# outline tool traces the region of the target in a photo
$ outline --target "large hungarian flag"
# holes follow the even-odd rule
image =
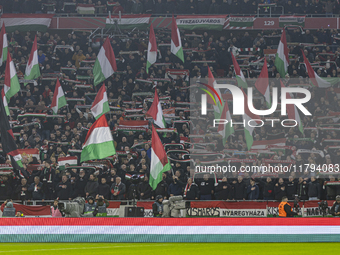
[[[16,71],[14,64],[10,55],[8,51],[7,56],[7,58],[5,74],[4,86],[4,90],[6,97],[8,103],[10,99],[10,98],[20,91],[20,86]]]
[[[242,88],[242,91],[244,95],[244,108],[245,114],[243,115],[244,127],[245,138],[248,150],[250,150],[252,146],[253,142],[253,133],[255,126],[256,126],[262,123],[259,121],[251,121],[254,120],[258,120],[261,118],[260,117],[250,112],[250,111],[247,104],[248,100],[247,96],[243,90]]]
[[[81,154],[81,158],[80,162],[91,160],[102,159],[117,154],[115,149],[112,135],[106,119],[106,115],[103,115],[95,121],[92,125],[88,132],[83,145]]]
[[[117,68],[115,56],[112,47],[110,43],[109,37],[107,37],[97,57],[93,70],[94,80],[94,84],[95,86],[102,82],[106,79],[110,77],[113,73],[117,71]]]
[[[0,66],[2,66],[2,63],[6,61],[7,59],[8,44],[6,30],[5,31],[5,26],[4,22],[3,22],[0,34]]]
[[[261,72],[258,78],[255,83],[255,86],[257,89],[265,98],[267,106],[269,109],[271,106],[271,101],[269,85],[268,71],[267,66],[267,62],[265,57],[264,59],[264,64],[262,68]]]
[[[147,60],[147,64],[146,68],[147,74],[149,71],[149,67],[156,62],[157,58],[157,47],[156,40],[152,23],[151,22],[150,28],[149,41],[148,45]]]
[[[52,102],[50,107],[53,111],[53,114],[56,115],[57,115],[59,109],[67,105],[66,99],[63,90],[59,81],[59,79],[57,79],[57,81],[54,93]]]
[[[29,59],[26,66],[25,74],[24,79],[27,80],[32,80],[37,78],[41,76],[40,72],[38,60],[37,42],[37,38],[36,35],[32,46],[32,47]],[[27,84],[26,82],[25,86]]]
[[[168,159],[162,143],[158,135],[154,126],[152,128],[152,140],[151,153],[151,157],[150,174],[149,183],[153,190],[155,190],[158,184],[162,179],[162,173],[170,170],[171,168],[170,162]]]
[[[232,53],[231,51],[230,53],[232,57],[232,60],[234,67],[237,83],[239,87],[243,88],[247,88],[248,86],[246,80],[242,71],[241,70],[235,57]]]
[[[220,120],[221,119],[226,120],[229,122],[226,124],[222,124],[222,123],[218,125],[218,132],[223,138],[223,144],[225,144],[229,136],[233,133],[234,133],[234,129],[232,125],[231,124],[231,116],[228,105],[227,101],[223,103],[225,104],[224,105]]]
[[[281,77],[284,78],[288,71],[289,61],[288,51],[286,39],[285,29],[283,29],[283,30],[275,58],[275,63],[274,63],[278,72],[279,72]]]
[[[171,37],[171,53],[172,53],[178,57],[184,64],[184,57],[183,50],[181,42],[180,33],[175,20],[174,16],[172,16],[172,20]]]
[[[98,92],[92,105],[91,110],[92,113],[95,118],[96,119],[97,119],[106,113],[110,111],[105,85],[104,83]]]
[[[155,88],[155,95],[154,100],[150,108],[147,113],[147,115],[150,115],[153,119],[155,124],[161,128],[165,128],[166,126],[164,119],[162,110],[158,95],[157,96],[157,91]]]
[[[314,70],[310,64],[303,51],[302,52],[303,56],[307,71],[312,84],[317,87],[322,88],[327,88],[338,83],[339,82],[339,78],[337,77],[322,78],[319,76],[317,74]]]
[[[292,119],[296,121],[298,125],[298,128],[302,134],[304,133],[303,126],[302,122],[299,115],[298,110],[296,106],[292,104],[287,104],[286,106],[287,114],[289,119]],[[287,92],[286,99],[291,99],[293,97],[292,94],[288,93]],[[280,81],[281,85],[281,88],[283,88],[286,86],[281,82],[283,81]]]
[[[18,150],[17,146],[15,142],[14,135],[9,123],[4,104],[2,97],[0,97],[0,126],[1,138],[2,148],[4,153],[10,156],[13,169],[16,175],[27,178],[29,177],[26,171],[24,170],[22,162],[21,163],[22,158]]]
[[[4,90],[3,88],[1,91],[1,97],[3,101],[5,111],[7,116],[9,116],[10,112],[9,114],[9,110],[7,101]]]

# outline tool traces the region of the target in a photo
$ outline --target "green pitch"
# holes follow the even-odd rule
[[[244,254],[261,255],[268,254],[272,255],[303,254],[317,254],[338,253],[340,247],[340,243],[10,243],[0,244],[0,254],[45,254],[54,255],[78,254],[85,255],[108,254],[131,254],[135,255],[146,254],[150,255],[155,254],[167,254],[176,255],[183,254],[187,255],[192,254],[202,254],[206,255],[211,254]]]

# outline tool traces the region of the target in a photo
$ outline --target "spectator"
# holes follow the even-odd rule
[[[20,180],[20,184],[16,186],[15,191],[15,199],[23,201],[28,200],[30,200],[31,197],[29,192],[28,191],[29,185],[27,183],[27,179],[23,178]]]
[[[227,177],[223,177],[221,181],[222,182],[219,182],[217,187],[215,189],[216,198],[219,200],[228,200],[232,199],[232,188],[230,184],[228,182]]]
[[[95,174],[90,174],[90,175],[85,187],[85,193],[86,197],[90,196],[95,197],[98,193],[98,187],[99,185],[97,179],[94,175]]]
[[[111,198],[114,200],[124,200],[125,198],[126,187],[124,183],[121,182],[121,178],[119,177],[117,177],[116,180],[116,182],[112,184],[111,189],[111,194],[112,194]]]
[[[188,180],[184,190],[183,198],[186,200],[198,200],[199,198],[199,189],[197,184],[192,181],[192,178],[188,178]]]
[[[295,195],[297,194],[297,183],[294,179],[293,176],[289,176],[289,179],[286,185],[286,191],[288,199],[291,200],[295,199]]]
[[[183,191],[183,188],[184,184],[178,177],[174,175],[172,183],[169,185],[168,192],[169,197],[182,195]]]
[[[71,200],[72,194],[72,189],[71,184],[69,181],[67,176],[65,175],[62,176],[62,181],[57,184],[55,191],[56,191],[56,195],[59,200]]]
[[[255,184],[255,180],[253,179],[250,180],[250,184],[247,188],[248,201],[249,200],[257,200],[259,197],[259,188],[257,184]]]
[[[286,186],[284,182],[283,178],[279,178],[278,184],[277,182],[275,185],[274,191],[275,195],[275,200],[279,200],[278,201],[282,200],[283,197],[286,196]]]
[[[209,179],[209,174],[204,174],[203,176],[203,180],[199,182],[198,186],[199,186],[200,201],[201,200],[212,200],[212,196],[214,193],[214,181],[213,179]]]
[[[245,200],[247,197],[247,186],[243,179],[243,178],[240,174],[237,178],[237,182],[233,184],[233,199],[236,200]]]
[[[302,200],[308,200],[308,186],[306,181],[301,177],[299,177],[299,180],[297,190],[298,197]]]
[[[34,183],[31,184],[28,190],[32,195],[32,199],[35,200],[44,200],[44,194],[42,190],[43,183],[41,181],[40,183],[40,178],[37,176],[35,176],[34,179]]]
[[[318,182],[314,176],[313,175],[310,179],[310,182],[308,184],[308,194],[309,200],[319,200],[320,198],[321,190],[319,182]]]
[[[152,189],[149,183],[149,179],[147,175],[145,175],[143,181],[139,183],[138,187],[138,191],[139,197],[141,200],[150,200],[152,195]]]
[[[110,199],[110,187],[106,182],[106,178],[102,177],[101,180],[101,182],[98,187],[98,194],[99,196],[103,196],[105,200],[106,199]]]

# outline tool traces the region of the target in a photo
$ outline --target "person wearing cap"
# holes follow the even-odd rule
[[[2,217],[15,217],[16,211],[16,209],[14,208],[12,200],[6,200],[4,203],[5,207],[3,208],[3,212]]]
[[[162,195],[157,195],[156,198],[156,200],[152,207],[153,211],[154,217],[162,217],[163,211],[164,211],[163,208],[163,203],[162,205],[163,199]]]
[[[333,204],[333,206],[332,206],[330,211],[333,216],[335,216],[339,217],[340,215],[340,195],[338,195],[336,196],[336,200]]]

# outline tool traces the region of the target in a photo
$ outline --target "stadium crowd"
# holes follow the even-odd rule
[[[111,11],[111,13],[119,13],[146,14],[241,14],[254,15],[258,13],[268,15],[270,6],[273,6],[271,14],[286,14],[290,15],[294,14],[307,15],[311,14],[322,15],[326,15],[339,14],[340,6],[338,1],[328,0],[326,1],[316,0],[244,0],[240,1],[236,0],[122,0],[118,1],[74,0],[12,0],[14,1],[1,0],[0,5],[3,5],[3,13],[75,13],[84,14],[76,8],[78,4],[86,5],[89,7],[94,7],[93,13],[101,14],[105,14]]]
[[[10,99],[10,119],[19,149],[39,149],[39,156],[24,157],[23,165],[30,173],[29,179],[21,179],[13,173],[0,175],[0,201],[11,198],[17,200],[49,200],[57,198],[67,200],[80,196],[84,197],[101,195],[108,199],[119,200],[136,198],[143,200],[153,199],[158,195],[165,197],[182,195],[188,200],[202,199],[247,200],[281,200],[283,196],[293,199],[297,194],[302,200],[315,199],[334,199],[340,192],[337,185],[325,185],[325,181],[337,182],[337,176],[320,175],[306,171],[300,177],[294,173],[286,179],[279,175],[267,176],[253,176],[242,173],[220,178],[217,182],[207,174],[195,177],[192,165],[198,162],[181,161],[181,154],[171,153],[172,165],[173,170],[164,174],[156,190],[152,190],[148,181],[150,170],[150,128],[142,131],[119,129],[119,123],[124,120],[144,120],[145,113],[151,104],[145,95],[150,92],[152,97],[155,85],[164,110],[174,108],[174,118],[168,120],[168,126],[176,129],[159,136],[164,144],[183,144],[187,150],[192,146],[189,134],[206,134],[212,122],[200,122],[196,125],[191,124],[188,105],[190,101],[189,80],[207,77],[209,68],[215,77],[234,79],[230,50],[239,53],[238,61],[246,77],[256,79],[262,67],[257,61],[263,57],[265,50],[277,47],[280,31],[252,34],[245,32],[227,35],[222,31],[219,37],[206,33],[182,36],[182,44],[185,51],[185,64],[170,52],[170,33],[165,30],[156,30],[159,45],[158,62],[146,73],[146,54],[148,38],[147,33],[132,34],[127,37],[115,37],[110,41],[117,60],[118,71],[110,78],[105,81],[111,113],[106,115],[114,138],[116,149],[120,154],[107,162],[100,162],[101,167],[90,170],[70,167],[66,169],[59,166],[58,158],[69,156],[79,156],[88,129],[95,120],[89,109],[99,88],[83,84],[93,84],[92,68],[102,41],[89,41],[87,32],[73,32],[64,37],[58,34],[37,33],[39,62],[42,75],[35,84],[21,85],[21,91]],[[288,128],[264,126],[254,132],[254,141],[286,138],[286,146],[270,155],[235,154],[238,159],[254,159],[253,163],[235,163],[238,168],[245,164],[260,165],[263,159],[275,159],[277,165],[293,161],[295,165],[314,164],[336,164],[340,163],[339,124],[340,101],[336,91],[339,86],[337,81],[332,88],[325,89],[308,86],[313,97],[306,105],[313,116],[301,116],[305,130],[303,135],[297,128]],[[289,42],[316,43],[313,47],[293,44],[289,48],[291,58],[288,73],[290,77],[297,78],[300,84],[308,84],[306,71],[301,54],[302,48],[312,64],[317,66],[317,72],[322,77],[340,78],[337,30],[307,31],[303,34],[297,29],[287,31],[287,38]],[[22,78],[34,38],[33,34],[16,32],[8,34],[9,50],[17,69],[18,76]],[[242,127],[240,127],[224,146],[220,138],[203,137],[199,142],[212,143],[205,149],[217,153],[227,149],[242,152],[247,147]],[[53,119],[50,107],[57,78],[59,78],[69,104],[61,110]],[[268,60],[269,77],[274,79],[270,87],[280,86],[272,55]],[[165,78],[168,69],[189,70],[190,75]],[[7,156],[0,153],[0,163],[2,167],[10,163]],[[139,175],[140,184],[133,184],[129,178],[134,175]],[[251,55],[238,51],[246,47],[254,47]],[[259,100],[253,103],[257,109],[264,107]],[[297,149],[304,149],[307,153],[297,154]],[[154,78],[154,82],[144,82],[149,78]],[[0,70],[4,73],[4,64]],[[33,168],[38,165],[41,169]]]

